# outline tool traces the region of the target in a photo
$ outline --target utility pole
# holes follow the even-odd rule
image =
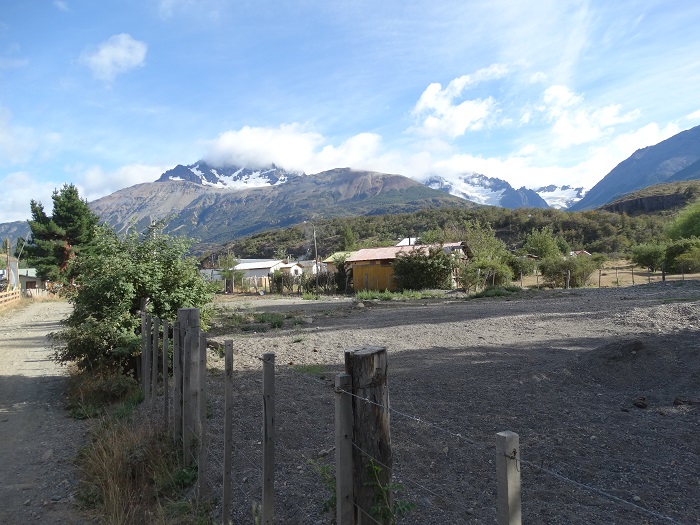
[[[303,222],[311,225],[313,229],[314,252],[315,256],[314,265],[316,284],[316,292],[318,292],[319,282],[319,275],[318,277],[319,272],[318,257],[316,237],[316,231],[315,226],[312,222],[308,221]]]

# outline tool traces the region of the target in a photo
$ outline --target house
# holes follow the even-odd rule
[[[336,252],[331,255],[322,261],[326,266],[326,271],[330,273],[334,273],[338,270],[335,265],[335,262],[338,257],[345,257],[346,259],[356,252],[346,251],[339,251],[341,252]]]
[[[282,260],[253,260],[251,261],[238,262],[240,263],[234,267],[234,271],[240,271],[244,272],[244,278],[261,278],[266,277],[271,274],[280,269],[282,265],[286,262]]]
[[[26,268],[24,269],[19,269],[19,276],[20,288],[22,292],[44,290],[45,290],[45,282],[35,275],[37,272],[35,268]]]
[[[424,245],[404,245],[386,247],[362,249],[355,252],[346,260],[352,270],[354,291],[365,290],[387,290],[394,291],[396,287],[394,280],[392,264],[401,253],[409,253],[417,250],[426,251],[432,246]],[[461,257],[466,257],[466,246],[462,243],[446,243],[440,246],[448,253],[454,253]]]
[[[327,271],[325,264],[320,261],[308,260],[302,260],[297,262],[302,266],[304,273],[309,273],[313,275]]]
[[[569,256],[572,257],[585,256],[592,257],[592,255],[588,252],[584,250],[577,250],[575,251],[570,251]]]
[[[302,275],[304,270],[301,264],[297,262],[288,262],[280,265],[279,271],[283,273],[289,274],[295,277]]]

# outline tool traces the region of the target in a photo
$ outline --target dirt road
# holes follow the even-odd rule
[[[69,315],[70,307],[67,303],[53,302],[37,302],[22,310],[3,314],[0,318],[0,425],[0,442],[2,446],[0,457],[0,524],[40,523],[45,524],[78,524],[86,522],[74,505],[74,496],[77,486],[77,476],[74,459],[85,434],[85,424],[70,418],[64,409],[63,394],[65,384],[66,370],[50,360],[46,336],[59,328],[59,321]]]

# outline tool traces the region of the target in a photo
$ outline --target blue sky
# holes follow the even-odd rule
[[[29,219],[29,200],[35,198],[51,210],[51,192],[66,182],[74,183],[89,201],[130,185],[154,180],[166,169],[200,160],[257,167],[271,163],[309,173],[345,166],[407,175],[419,179],[435,173],[449,177],[470,171],[501,178],[514,185],[534,188],[553,183],[590,187],[637,149],[653,144],[700,123],[700,1],[432,0],[403,1],[223,0],[3,0],[0,11],[0,222]]]

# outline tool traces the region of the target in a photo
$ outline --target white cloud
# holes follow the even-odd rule
[[[612,104],[598,108],[585,106],[583,96],[574,93],[565,86],[561,85],[555,85],[546,89],[543,95],[543,103],[539,108],[553,124],[551,130],[555,145],[561,148],[593,142],[612,132],[615,125],[623,123],[628,123],[638,118],[641,112],[637,109],[622,114],[622,106],[618,104]]]
[[[420,121],[420,127],[416,130],[421,134],[431,136],[446,136],[453,139],[462,135],[468,130],[478,130],[484,127],[488,118],[497,106],[494,98],[468,100],[455,104],[456,100],[461,97],[465,90],[470,87],[486,81],[500,79],[508,73],[508,68],[501,64],[494,64],[486,68],[481,69],[472,75],[464,75],[454,79],[443,89],[440,83],[431,83],[422,94],[412,111],[413,116]]]
[[[696,120],[700,119],[700,110],[696,110],[685,117],[688,120]]]
[[[67,12],[69,11],[69,8],[66,2],[62,0],[53,0],[53,5],[58,9],[62,11]]]
[[[10,111],[0,106],[0,159],[0,165],[5,164],[13,165],[27,160],[30,156],[37,148],[37,142],[31,129],[16,126],[12,124]]]
[[[24,221],[31,218],[30,203],[32,199],[42,203],[49,212],[52,208],[51,196],[55,187],[25,171],[12,172],[0,180],[0,186],[3,190],[0,194],[0,222]]]
[[[71,175],[71,179],[78,188],[81,197],[91,201],[127,187],[142,183],[153,182],[159,178],[162,173],[173,167],[164,165],[156,166],[140,164],[130,164],[111,170],[105,170],[98,166],[70,166],[65,169]]]
[[[91,69],[95,77],[110,84],[117,75],[144,66],[147,49],[147,44],[134,39],[128,34],[123,33],[112,36],[93,51],[85,51],[81,56],[81,61]]]

